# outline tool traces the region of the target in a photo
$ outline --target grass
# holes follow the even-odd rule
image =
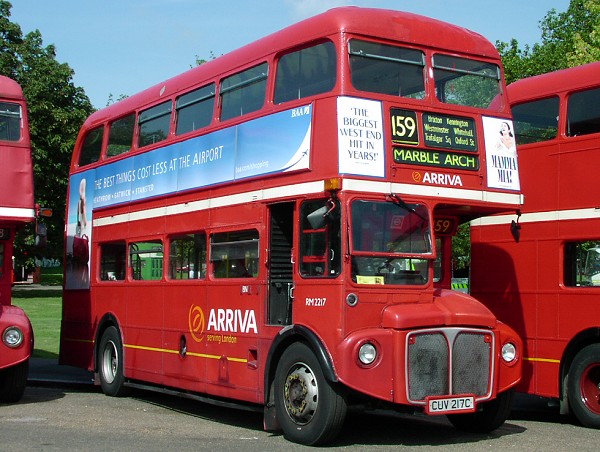
[[[62,303],[62,294],[60,290],[55,290],[45,289],[35,290],[13,289],[12,294],[12,304],[21,307],[27,314],[32,324],[35,338],[33,357],[58,359]]]
[[[45,285],[50,285],[55,286],[53,285],[61,286],[63,281],[63,266],[58,266],[60,267],[44,268],[41,269],[41,277],[40,284]]]

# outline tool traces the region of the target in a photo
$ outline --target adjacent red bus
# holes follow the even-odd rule
[[[0,402],[14,402],[20,399],[24,391],[28,374],[29,360],[33,346],[33,334],[30,322],[26,315],[20,308],[11,305],[11,292],[13,277],[13,246],[16,231],[26,224],[33,221],[35,217],[33,194],[33,172],[28,127],[26,103],[20,86],[9,78],[0,75],[0,332],[1,336],[0,349]]]
[[[524,79],[509,85],[508,92],[514,116],[519,153],[522,187],[525,199],[520,220],[520,240],[517,244],[508,233],[507,223],[516,220],[515,216],[503,216],[479,220],[471,229],[472,239],[471,293],[488,305],[499,318],[516,329],[525,342],[523,379],[517,390],[560,400],[561,412],[572,412],[583,425],[598,428],[600,423],[600,193],[593,174],[595,162],[600,164],[600,62]]]
[[[393,11],[346,7],[315,16],[90,115],[78,136],[71,165],[66,232],[66,266],[60,362],[94,370],[106,395],[120,395],[131,386],[175,391],[207,401],[246,403],[263,410],[266,430],[282,429],[288,440],[314,445],[333,439],[343,423],[348,405],[358,402],[448,416],[458,428],[489,432],[503,423],[510,409],[511,389],[520,379],[520,338],[474,298],[450,290],[450,239],[459,223],[484,215],[515,210],[521,203],[516,153],[496,148],[503,122],[512,128],[499,55],[486,39],[467,30],[421,16]]]

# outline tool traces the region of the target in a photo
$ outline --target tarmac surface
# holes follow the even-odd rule
[[[55,384],[73,386],[92,386],[94,382],[93,373],[83,369],[59,364],[57,359],[53,359],[31,358],[29,367],[28,384],[32,385]]]

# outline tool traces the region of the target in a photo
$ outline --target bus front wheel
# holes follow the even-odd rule
[[[567,382],[567,386],[569,405],[572,412],[581,424],[587,427],[594,428],[600,428],[600,344],[593,344],[585,347],[576,355],[571,365]]]
[[[327,443],[335,438],[339,432],[344,422],[347,410],[347,405],[342,389],[331,383],[325,377],[318,360],[308,346],[299,342],[291,345],[283,354],[277,366],[275,380],[275,405],[278,419],[286,439],[295,442],[307,445],[314,445]]]
[[[125,381],[123,369],[123,348],[121,338],[116,327],[112,326],[105,330],[100,341],[100,346],[98,352],[98,372],[102,390],[106,395],[117,397],[126,395]]]
[[[496,429],[502,425],[509,416],[512,404],[514,393],[512,389],[498,394],[496,399],[481,404],[477,412],[468,414],[455,414],[446,416],[450,422],[459,430],[474,433],[487,433]]]

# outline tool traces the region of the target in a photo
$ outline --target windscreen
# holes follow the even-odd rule
[[[354,281],[360,284],[425,284],[428,280],[429,261],[433,258],[429,213],[427,208],[420,204],[406,204],[400,201],[369,201],[357,200],[352,203],[351,212],[352,277]]]

